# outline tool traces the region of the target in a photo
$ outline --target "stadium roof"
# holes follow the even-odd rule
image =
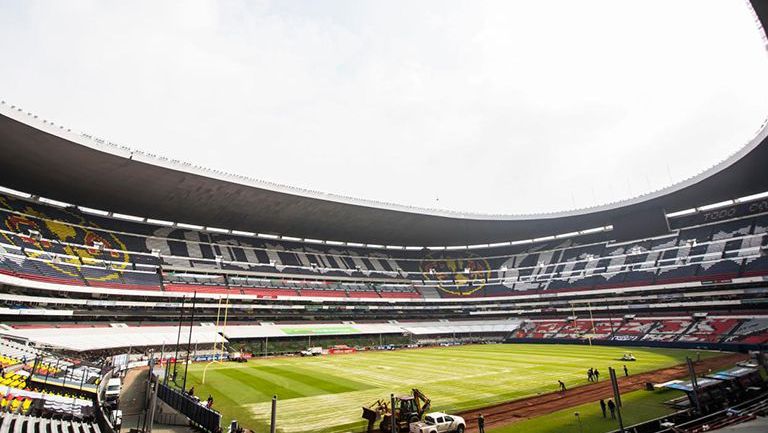
[[[206,169],[142,153],[54,125],[18,107],[3,103],[0,109],[0,185],[69,203],[126,214],[199,225],[314,239],[409,246],[473,245],[535,238],[613,225],[617,239],[659,234],[666,230],[665,213],[768,191],[768,126],[763,123],[752,140],[735,154],[701,174],[661,190],[623,201],[596,207],[540,215],[482,215],[414,208],[332,195],[274,184]],[[768,20],[768,7],[759,2],[752,3],[764,29]]]

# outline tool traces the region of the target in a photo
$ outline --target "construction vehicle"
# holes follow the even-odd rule
[[[373,433],[376,422],[380,419],[379,430],[382,433],[396,433],[408,431],[410,423],[417,422],[421,420],[423,416],[431,407],[431,400],[418,389],[412,389],[411,395],[397,396],[394,399],[394,414],[390,407],[392,402],[381,399],[366,407],[362,407],[363,411],[362,417],[368,421],[367,433]],[[393,415],[395,420],[397,431],[391,432],[391,422]]]

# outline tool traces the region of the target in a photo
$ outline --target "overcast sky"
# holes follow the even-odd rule
[[[557,211],[621,200],[665,186],[701,172],[730,155],[752,138],[768,112],[768,56],[747,1],[698,0],[472,1],[200,1],[23,1],[0,1],[0,97],[55,122],[139,149],[226,171],[315,190],[409,205],[494,214]]]

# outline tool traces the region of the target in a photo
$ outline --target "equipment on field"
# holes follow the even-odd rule
[[[252,355],[240,352],[233,352],[228,356],[229,361],[241,363],[249,362],[248,361]]]
[[[323,348],[321,347],[309,347],[309,348],[300,352],[301,357],[308,356],[318,356],[323,354]]]
[[[408,395],[395,397],[394,402],[394,416],[399,432],[408,431],[410,423],[420,421],[425,413],[431,408],[431,400],[418,389],[412,389],[412,394]],[[398,433],[396,432],[391,432],[391,420],[393,415],[390,407],[392,403],[381,399],[368,406],[364,406],[362,417],[368,421],[367,433],[373,433],[376,421],[380,419],[379,430],[383,433]]]
[[[619,359],[622,361],[636,361],[636,360],[635,356],[631,353],[624,353],[622,357]]]

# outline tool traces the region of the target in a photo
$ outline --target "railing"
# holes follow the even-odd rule
[[[98,387],[94,401],[96,406],[95,410],[96,418],[96,422],[98,425],[101,433],[116,433],[111,423],[104,412],[104,391],[109,381],[113,375],[113,370],[109,369],[102,377]]]
[[[161,383],[158,383],[158,397],[169,406],[186,416],[193,423],[209,433],[213,433],[217,431],[221,423],[221,414],[211,409],[207,408],[186,394]]]
[[[690,411],[681,411],[665,416],[623,428],[625,432],[644,433],[676,433],[692,429],[706,423],[715,423],[719,420],[735,415],[743,416],[748,414],[754,409],[764,409],[768,398],[768,392],[757,397],[735,405],[723,410],[709,414],[699,418],[689,419]],[[663,422],[671,422],[675,424],[673,427],[664,427]],[[621,433],[618,429],[609,433]],[[744,421],[748,420],[744,417]]]

